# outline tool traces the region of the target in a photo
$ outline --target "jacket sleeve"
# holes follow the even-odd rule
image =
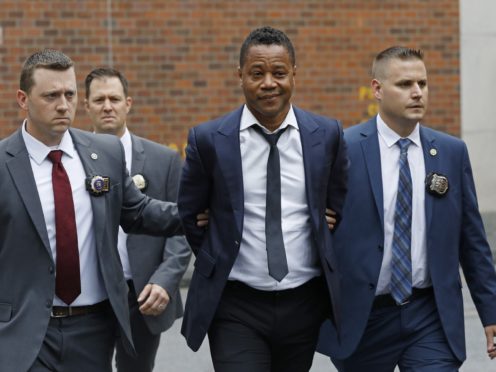
[[[149,283],[155,283],[166,289],[169,295],[171,296],[178,290],[182,277],[188,266],[191,255],[191,250],[184,236],[175,236],[167,239],[164,245],[163,260],[149,279]],[[169,168],[167,174],[167,181],[164,185],[165,189],[166,200],[175,202],[177,199],[179,179],[181,171],[181,160],[179,154],[175,153],[169,164]]]
[[[337,131],[335,145],[334,159],[328,181],[327,198],[327,208],[329,208],[336,212],[337,223],[339,223],[342,216],[342,211],[345,197],[346,195],[347,187],[349,162],[342,127],[340,123],[336,121]]]
[[[481,216],[479,211],[472,171],[466,146],[464,145],[463,151],[462,180],[462,219],[461,234],[460,261],[470,292],[475,304],[482,322],[484,326],[491,325],[496,325],[496,276],[491,251],[486,236]]]
[[[179,188],[178,203],[179,212],[185,235],[189,243],[194,254],[197,255],[205,235],[205,228],[199,228],[197,225],[197,214],[205,211],[209,206],[209,199],[211,184],[210,177],[205,168],[197,141],[196,132],[195,128],[191,128],[189,132],[186,153],[186,157],[183,169]]]

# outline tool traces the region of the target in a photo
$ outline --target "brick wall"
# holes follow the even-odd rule
[[[430,125],[457,135],[460,131],[459,62],[459,3],[454,0],[306,0],[299,1],[259,0],[244,1],[186,0],[66,0],[56,1],[0,0],[0,137],[4,137],[17,128],[23,116],[14,100],[21,64],[30,53],[44,47],[58,48],[67,53],[77,64],[80,102],[75,126],[88,129],[89,125],[82,104],[84,96],[83,79],[92,68],[111,62],[125,73],[130,81],[130,92],[135,102],[128,124],[134,132],[159,142],[182,148],[189,127],[232,110],[243,102],[236,71],[240,45],[251,29],[268,24],[286,31],[296,47],[298,67],[294,103],[303,108],[341,119],[347,127],[375,113],[376,107],[368,89],[370,63],[376,52],[394,44],[401,44],[424,49],[429,72],[430,94],[430,110],[426,120]]]

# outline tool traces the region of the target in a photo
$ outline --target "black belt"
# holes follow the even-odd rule
[[[417,299],[428,296],[433,294],[433,290],[432,286],[425,288],[413,288],[411,296],[404,302],[400,304],[396,303],[396,302],[390,294],[378,295],[375,298],[373,304],[373,309],[376,309],[397,306],[402,306],[407,304]]]
[[[259,297],[265,298],[293,296],[297,296],[310,290],[320,290],[320,288],[324,289],[325,285],[324,278],[320,276],[313,278],[301,285],[297,287],[288,289],[272,291],[259,290],[251,287],[239,281],[234,281],[228,280],[225,287],[225,291],[229,292],[230,291],[252,295]]]
[[[93,313],[102,312],[110,308],[110,304],[109,300],[104,300],[104,301],[97,303],[93,305],[83,306],[53,306],[51,312],[51,318],[61,318],[73,316],[84,315]]]

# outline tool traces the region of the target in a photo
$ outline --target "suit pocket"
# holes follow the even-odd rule
[[[12,305],[8,303],[0,303],[0,322],[6,322],[10,320],[12,315]]]
[[[196,270],[204,276],[206,277],[210,277],[214,269],[215,265],[215,259],[208,254],[204,249],[201,249],[198,254],[194,265]]]

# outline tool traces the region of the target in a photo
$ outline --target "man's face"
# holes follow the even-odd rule
[[[238,71],[247,106],[260,123],[272,130],[277,128],[282,122],[288,113],[290,106],[290,101],[295,83],[294,78],[296,71],[296,67],[292,65],[289,54],[285,47],[278,45],[254,45],[249,48],[247,52],[244,64]]]
[[[402,128],[413,128],[424,116],[426,112],[428,103],[428,97],[427,74],[424,62],[417,59],[404,60],[398,59],[393,59],[384,66],[383,71],[377,78],[372,81],[372,86],[375,96],[379,102],[379,111],[381,116],[390,127],[398,132]]]
[[[120,137],[125,133],[126,121],[127,116],[132,104],[131,98],[125,96],[121,81],[116,77],[106,77],[104,78],[97,78],[91,81],[88,99],[85,99],[85,108],[92,122],[95,132],[100,133],[114,134]]]
[[[27,124],[26,129],[31,135],[43,143],[48,146],[54,146],[59,144],[62,137],[65,132],[73,123],[77,106],[77,87],[74,69],[72,67],[64,71],[53,70],[42,68],[35,69],[33,73],[33,78],[34,84],[29,93],[19,90],[17,93],[17,101],[20,107],[27,112]]]

